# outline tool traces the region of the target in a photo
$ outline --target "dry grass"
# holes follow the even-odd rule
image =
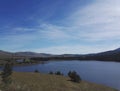
[[[117,91],[117,90],[107,87],[100,85],[95,84],[83,81],[80,83],[75,83],[68,80],[71,80],[67,77],[60,76],[54,75],[35,73],[22,73],[24,72],[20,73],[20,72],[18,73],[14,72],[12,76],[13,82],[10,86],[8,90],[6,91]]]

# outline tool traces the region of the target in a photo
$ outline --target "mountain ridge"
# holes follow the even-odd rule
[[[113,61],[111,60],[120,61],[120,48],[116,48],[118,49],[102,52],[98,53],[84,54],[66,54],[56,55],[44,53],[29,52],[28,51],[24,52],[9,52],[1,50],[0,51],[0,58],[1,56],[5,56],[8,57],[6,56],[13,57],[11,56],[17,57],[15,56],[24,57],[34,58],[37,57],[45,57],[46,58],[47,57],[55,59],[55,58],[58,59],[65,59],[63,58],[68,59],[72,58],[71,59],[86,60],[106,60]]]

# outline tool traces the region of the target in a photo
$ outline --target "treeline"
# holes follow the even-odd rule
[[[68,57],[61,56],[55,57],[35,57],[31,58],[31,60],[42,61],[56,60],[92,60],[105,61],[113,61],[120,62],[120,53],[118,54],[103,54],[105,55],[99,54],[87,55],[83,55],[72,57],[68,56]]]
[[[90,59],[86,57],[88,56],[83,56],[73,57],[69,57],[60,56],[56,57],[34,57],[29,59],[37,61],[43,61],[56,60],[88,60]]]

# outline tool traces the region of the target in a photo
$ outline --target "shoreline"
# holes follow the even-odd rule
[[[64,91],[76,91],[75,89],[79,89],[79,91],[118,91],[117,89],[107,86],[103,85],[90,82],[82,80],[82,82],[78,83],[73,82],[69,81],[70,78],[68,77],[56,75],[45,74],[41,73],[27,72],[28,73],[24,72],[15,72],[14,71],[13,76],[16,81],[23,82],[27,84],[28,84],[32,85],[33,81],[34,81],[36,85],[33,86],[37,87],[38,85],[38,88],[46,89],[44,91],[59,91],[58,87],[59,88],[63,88],[67,90]],[[51,87],[54,87],[54,85],[58,88],[55,90]],[[40,91],[40,90],[39,90],[35,88],[33,88],[35,89],[31,91]],[[72,89],[68,90],[72,87],[71,86],[75,88],[71,90]],[[50,87],[49,89],[47,88],[43,88],[46,87]],[[55,82],[56,84],[53,83]],[[41,90],[42,91],[44,90]]]

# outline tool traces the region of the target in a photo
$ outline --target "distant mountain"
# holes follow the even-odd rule
[[[53,55],[49,54],[41,53],[29,52],[15,52],[17,53],[13,53],[15,54],[13,55],[20,56],[33,57],[48,57]]]
[[[5,58],[18,57],[49,57],[53,55],[51,54],[40,53],[30,52],[14,52],[16,53],[4,51],[0,50],[0,58]]]
[[[4,58],[7,57],[11,57],[12,55],[12,53],[5,51],[0,50],[0,57]]]
[[[66,59],[70,60],[68,59],[82,60],[94,60],[107,61],[116,61],[120,62],[120,48],[117,49],[108,51],[99,53],[91,54],[82,55],[76,54],[67,54],[59,55],[58,59],[60,59],[60,57],[64,57],[62,58]],[[57,58],[56,57],[56,59],[57,59]]]
[[[59,58],[68,57],[77,57],[81,55],[77,54],[69,54],[55,55],[43,53],[29,52],[16,52],[12,53],[14,52],[9,52],[0,50],[0,58],[4,58],[2,57],[7,58],[12,58],[13,57],[20,58],[29,57],[27,58],[40,57],[61,57]]]
[[[120,48],[117,49],[104,52],[98,53],[95,55],[119,55],[120,53]]]
[[[0,50],[0,54],[8,54],[8,55],[12,53],[6,51]]]
[[[120,48],[115,49],[117,50],[113,50],[119,52],[120,52]]]
[[[86,58],[95,60],[99,60],[108,61],[106,60],[111,61],[119,61],[120,63],[120,48],[117,49],[108,51],[95,54],[87,56],[86,57]]]
[[[52,59],[63,59],[68,60],[72,59],[79,60],[94,60],[109,61],[119,61],[120,63],[120,48],[117,49],[108,51],[94,54],[88,54],[84,55],[76,54],[69,54],[55,55],[42,53],[28,52],[14,52],[16,53],[8,52],[0,50],[0,58],[3,57],[14,57],[12,56],[17,57],[25,57],[34,58],[38,58],[39,59],[41,57]]]

